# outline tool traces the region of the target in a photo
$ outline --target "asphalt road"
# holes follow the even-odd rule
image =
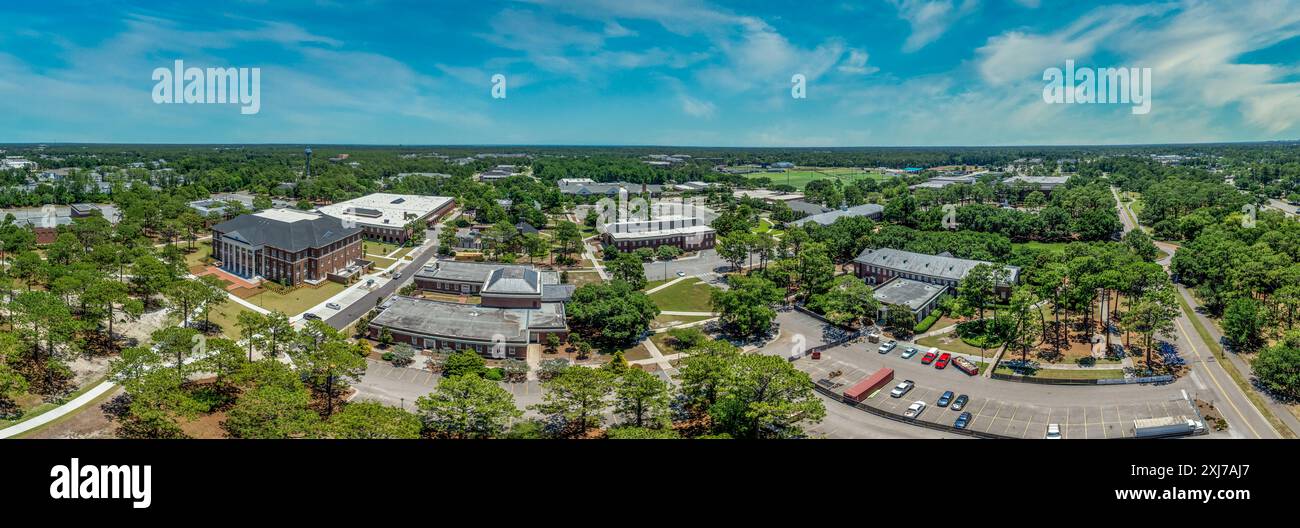
[[[1288,215],[1293,216],[1297,214],[1300,207],[1290,205],[1284,201],[1276,199],[1270,199],[1268,204],[1266,206],[1283,212]]]
[[[376,307],[379,299],[388,297],[413,280],[416,271],[420,269],[437,254],[436,250],[431,246],[403,268],[401,279],[392,280],[370,292],[363,298],[344,307],[334,315],[326,319],[327,324],[336,329],[342,329],[351,324]],[[437,228],[426,232],[426,240],[437,240]],[[442,227],[442,223],[438,223],[438,230]]]

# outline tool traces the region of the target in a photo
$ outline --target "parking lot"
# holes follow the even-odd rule
[[[1115,403],[1070,404],[1064,403],[1034,404],[989,397],[981,393],[980,386],[992,383],[1009,383],[967,376],[951,368],[919,376],[914,371],[899,371],[896,367],[894,380],[865,399],[862,404],[900,417],[913,402],[922,400],[927,406],[916,420],[950,427],[960,413],[949,408],[936,406],[936,401],[945,390],[953,390],[955,396],[965,393],[971,398],[963,410],[973,415],[968,429],[974,432],[1013,438],[1043,438],[1049,423],[1059,424],[1065,438],[1099,439],[1134,437],[1134,419],[1170,416],[1197,416],[1190,404],[1181,399],[1154,393],[1148,399]],[[796,361],[794,366],[808,373],[814,382],[839,393],[863,379],[880,367],[863,360],[872,356],[853,351],[853,347],[841,347],[823,352],[821,360],[805,358]],[[910,377],[917,385],[901,398],[890,398],[889,389]],[[1018,384],[1012,386],[1030,395],[1042,387]],[[951,378],[946,388],[934,388],[936,376]]]

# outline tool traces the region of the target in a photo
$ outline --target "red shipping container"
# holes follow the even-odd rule
[[[872,391],[884,386],[894,379],[894,371],[889,368],[882,368],[860,382],[845,391],[843,394],[844,399],[850,401],[859,402],[866,398]]]

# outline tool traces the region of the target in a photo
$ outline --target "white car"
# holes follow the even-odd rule
[[[914,384],[913,380],[905,380],[894,388],[890,392],[891,397],[898,398],[903,396],[913,388]]]
[[[887,353],[893,350],[897,345],[897,341],[891,340],[887,342],[880,345],[878,349],[879,353]]]
[[[915,401],[908,407],[904,414],[905,417],[910,418],[915,418],[919,416],[923,411],[926,407],[926,403],[922,401]]]
[[[341,310],[341,306],[337,303],[331,302],[327,303],[326,302],[326,307],[330,309],[337,310]]]
[[[1062,439],[1061,431],[1059,424],[1052,423],[1048,425],[1046,434],[1045,439]]]
[[[685,277],[685,272],[681,271],[677,271],[676,274],[677,277]]]

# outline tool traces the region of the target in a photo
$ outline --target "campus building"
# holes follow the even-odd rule
[[[958,283],[976,266],[982,264],[997,265],[989,262],[952,257],[948,254],[932,255],[887,248],[874,249],[868,248],[859,254],[854,260],[855,274],[871,285],[884,285],[895,277],[942,286],[949,293],[955,293]],[[1006,281],[997,287],[998,294],[1005,298],[1010,295],[1010,287],[1018,282],[1020,267],[1002,266],[1006,273]]]
[[[876,221],[881,218],[883,211],[883,207],[876,204],[864,204],[862,205],[829,211],[812,215],[793,222],[794,225],[802,226],[810,222],[826,226],[830,225],[840,218],[849,217],[866,217]]]
[[[439,219],[454,208],[454,199],[449,197],[377,193],[321,207],[317,210],[324,214],[341,220],[347,224],[361,227],[366,237],[386,242],[402,243],[410,239],[416,229],[424,229],[433,225]],[[415,221],[415,228],[410,227]]]
[[[1022,182],[1031,188],[1046,193],[1051,193],[1064,184],[1069,180],[1070,176],[1030,176],[1018,175],[1005,179],[1004,183],[1009,186],[1016,187],[1018,183]]]
[[[615,222],[601,226],[601,235],[603,243],[616,247],[621,251],[628,252],[643,248],[656,248],[663,245],[673,245],[685,251],[695,251],[715,247],[716,232],[698,216],[682,215],[665,215],[646,220],[631,220]]]
[[[252,214],[242,215],[212,227],[212,258],[220,263],[220,268],[233,274],[247,278],[259,277],[292,285],[318,282],[356,267],[362,256],[362,229],[356,226],[345,227],[339,219],[321,214],[287,209],[272,209]]]
[[[947,294],[947,289],[940,285],[897,277],[876,288],[872,295],[881,304],[878,315],[878,320],[885,320],[889,306],[901,306],[906,308],[912,313],[914,321],[918,323],[930,314]]]
[[[419,348],[438,350],[472,350],[487,357],[525,359],[529,343],[543,343],[551,334],[564,339],[569,334],[563,304],[572,296],[574,286],[560,283],[558,273],[523,266],[447,261],[434,261],[415,275],[415,283],[419,289],[437,293],[480,296],[478,305],[410,297],[396,297],[393,302],[370,322],[369,336],[377,339],[386,328],[395,342],[406,343]]]

